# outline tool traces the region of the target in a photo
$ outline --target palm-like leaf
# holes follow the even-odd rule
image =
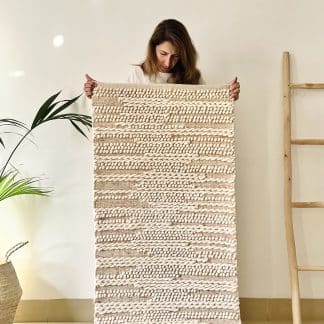
[[[64,100],[55,102],[55,100],[60,93],[59,92],[47,99],[43,105],[40,108],[36,115],[31,127],[33,129],[43,123],[57,119],[64,119],[69,120],[76,129],[81,134],[87,138],[86,134],[82,130],[77,123],[79,123],[84,126],[88,128],[92,126],[92,121],[91,117],[86,115],[80,114],[59,114],[64,110],[74,103],[81,95],[80,95],[68,100]],[[58,104],[62,104],[58,108],[54,109]]]
[[[33,185],[38,179],[36,178],[27,178],[16,180],[17,172],[15,171],[11,171],[4,175],[0,177],[0,201],[13,196],[20,195],[30,194],[34,195],[47,196],[51,191],[47,189],[41,188],[37,186]]]
[[[61,92],[60,90],[59,92],[53,95],[46,100],[39,109],[36,115],[32,124],[31,129],[35,128],[36,126],[40,124],[51,111],[55,106],[56,105],[53,105],[54,100],[56,99]]]
[[[0,201],[13,196],[25,194],[42,195],[40,196],[48,195],[51,191],[34,185],[34,183],[39,179],[35,178],[27,178],[16,180],[16,177],[19,171],[11,171],[6,173],[7,166],[10,165],[10,160],[17,149],[29,135],[33,129],[46,122],[59,119],[64,119],[70,121],[74,128],[81,134],[86,137],[87,137],[85,133],[80,126],[85,126],[88,130],[92,125],[92,117],[86,115],[74,113],[61,113],[76,101],[81,95],[68,100],[55,101],[61,92],[60,91],[48,98],[41,106],[37,112],[30,129],[25,126],[25,124],[13,119],[0,119],[0,126],[11,126],[23,128],[25,133],[19,141],[12,151],[3,167],[0,168]],[[0,145],[5,146],[3,139],[0,136]]]
[[[17,120],[8,118],[10,119],[0,119],[0,127],[8,126],[12,126],[14,127],[23,129],[24,131],[28,131],[28,129],[25,124]],[[0,136],[0,143],[5,149],[5,145],[2,137]],[[8,132],[11,133],[15,133],[13,132]],[[0,134],[1,135],[1,132]]]

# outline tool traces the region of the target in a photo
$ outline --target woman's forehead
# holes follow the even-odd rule
[[[169,41],[165,41],[163,42],[156,46],[156,47],[158,50],[162,50],[171,54],[177,54],[177,52],[178,52],[176,47]]]

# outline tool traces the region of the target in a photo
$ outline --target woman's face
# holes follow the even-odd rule
[[[177,63],[179,60],[179,55],[176,49],[172,43],[168,41],[165,41],[155,47],[156,52],[157,62],[159,71],[162,72],[166,73],[170,72]]]

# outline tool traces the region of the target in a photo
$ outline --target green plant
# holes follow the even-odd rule
[[[68,100],[55,101],[61,92],[60,91],[48,98],[38,110],[31,126],[27,127],[24,123],[14,119],[0,119],[0,127],[11,127],[22,130],[24,132],[21,138],[12,150],[4,164],[0,170],[0,201],[13,196],[26,194],[39,195],[43,196],[49,194],[51,190],[37,186],[36,183],[39,179],[35,177],[25,178],[19,179],[19,171],[11,165],[11,159],[18,148],[28,137],[33,130],[41,125],[50,121],[59,120],[68,120],[80,134],[87,137],[81,126],[85,126],[88,131],[92,125],[91,116],[74,113],[61,113],[65,110],[77,100],[81,95]],[[12,134],[16,132],[11,131],[0,133],[0,144],[5,150],[6,148],[2,134],[7,133]]]

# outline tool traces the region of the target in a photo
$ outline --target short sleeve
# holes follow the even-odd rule
[[[129,73],[127,80],[128,83],[132,83],[137,84],[146,83],[145,80],[144,73],[141,67],[137,65],[133,65]]]

